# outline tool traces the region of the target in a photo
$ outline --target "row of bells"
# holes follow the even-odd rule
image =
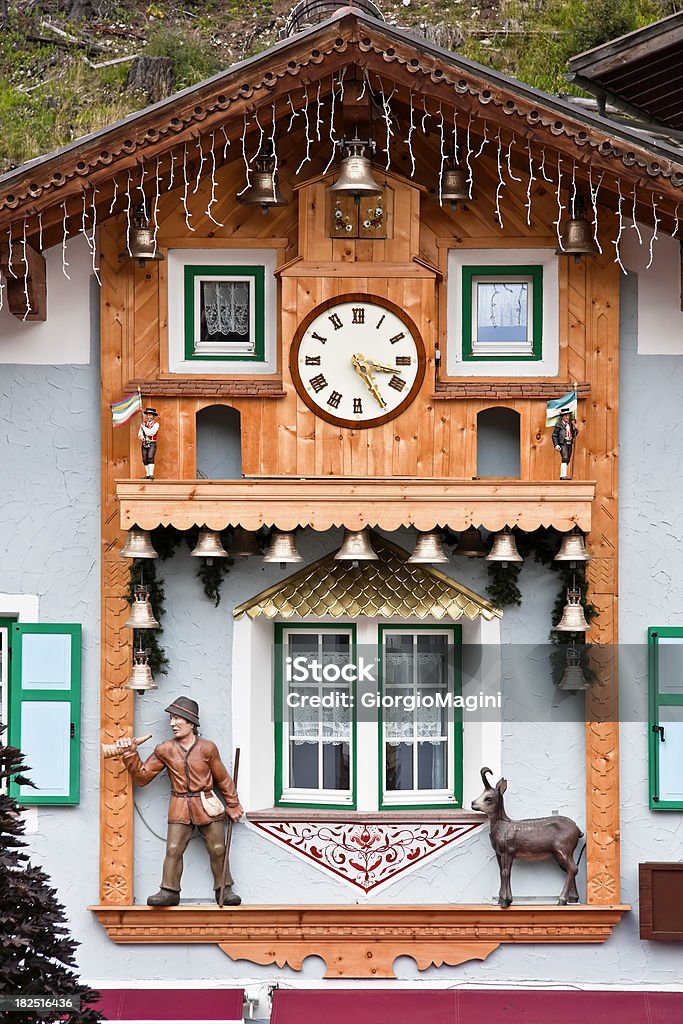
[[[374,179],[371,163],[365,153],[365,144],[356,137],[345,145],[346,156],[342,159],[337,180],[328,190],[333,196],[351,196],[357,200],[382,193],[383,189]],[[251,171],[249,187],[237,197],[242,204],[260,206],[265,214],[272,207],[284,206],[288,203],[279,190],[275,158],[264,154],[257,158]],[[573,205],[573,213],[562,234],[560,247],[555,251],[559,255],[573,255],[577,260],[583,255],[595,255],[599,250],[590,224],[585,216],[585,208],[581,198],[577,197]],[[154,234],[142,206],[135,211],[129,235],[127,251],[120,255],[142,261],[151,260],[159,261],[164,259],[158,248]],[[466,170],[452,157],[445,161],[439,192],[440,201],[449,203],[454,210],[459,202],[471,201],[469,180]]]

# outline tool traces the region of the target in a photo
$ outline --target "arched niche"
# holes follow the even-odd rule
[[[520,477],[520,414],[515,410],[504,407],[495,407],[480,411],[477,416],[477,477]]]
[[[196,415],[196,474],[198,478],[220,480],[238,479],[242,477],[241,427],[239,411],[230,407],[221,405],[211,405],[198,411]]]

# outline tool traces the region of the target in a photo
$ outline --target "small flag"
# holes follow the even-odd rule
[[[576,418],[578,407],[578,394],[576,390],[572,390],[559,399],[552,399],[547,402],[546,419],[546,427],[554,426],[558,421],[562,413],[569,412],[571,418]]]
[[[122,425],[129,421],[133,417],[135,413],[141,410],[142,406],[142,398],[140,392],[127,397],[120,401],[112,404],[111,408],[114,427]]]

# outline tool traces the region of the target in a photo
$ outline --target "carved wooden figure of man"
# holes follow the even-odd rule
[[[180,696],[166,708],[174,738],[160,743],[144,763],[140,760],[135,742],[126,738],[120,739],[117,744],[130,775],[137,784],[145,786],[166,768],[171,784],[166,849],[160,891],[146,899],[149,906],[163,907],[179,905],[184,856],[195,826],[200,830],[210,859],[216,903],[219,899],[225,851],[225,813],[235,822],[243,813],[234,783],[222,762],[216,744],[198,736],[199,706],[194,700]],[[241,904],[241,899],[232,889],[232,879],[228,865],[223,905],[234,906]],[[214,787],[219,790],[226,804],[225,808],[214,792]]]
[[[143,410],[141,423],[138,433],[138,437],[141,442],[141,456],[145,471],[145,479],[154,480],[155,463],[160,429],[157,410],[151,407]]]

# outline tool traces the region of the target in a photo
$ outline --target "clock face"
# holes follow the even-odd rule
[[[327,421],[339,426],[364,428],[379,425],[400,414],[414,399],[423,381],[425,369],[424,345],[415,324],[399,307],[383,298],[352,293],[329,300],[315,308],[304,320],[296,332],[290,355],[290,368],[296,389],[307,406]]]

